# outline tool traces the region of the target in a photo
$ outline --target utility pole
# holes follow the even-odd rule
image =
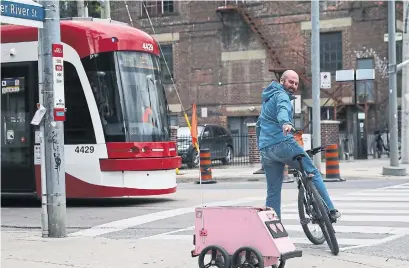
[[[392,167],[399,167],[398,156],[398,129],[397,106],[397,84],[396,61],[396,29],[395,25],[396,21],[395,1],[388,1],[388,29],[389,51],[388,57],[389,63],[389,120],[390,142],[390,163]]]
[[[401,164],[409,164],[409,64],[402,68],[402,92],[401,103],[402,110],[401,117],[402,121],[401,140]],[[409,60],[409,1],[404,1],[403,24],[403,39],[402,56],[403,62]]]
[[[321,145],[321,127],[320,123],[321,119],[320,116],[321,112],[320,99],[320,55],[319,51],[320,41],[320,20],[319,1],[315,0],[311,0],[311,21],[312,25],[311,50],[311,57],[312,85],[312,91],[313,107],[312,111],[313,115],[312,119],[313,125],[313,146],[317,147]],[[319,153],[314,156],[314,163],[318,170],[321,171],[321,153]]]
[[[397,101],[397,73],[402,67],[403,62],[397,66],[396,61],[396,19],[395,0],[390,0],[392,1],[388,1],[388,28],[389,52],[388,56],[389,64],[389,110],[389,120],[390,142],[390,167],[383,167],[383,174],[385,175],[402,176],[406,175],[406,168],[399,167],[398,146],[398,124]]]
[[[111,15],[110,6],[110,0],[104,0],[103,3],[103,8],[102,12],[101,17],[105,19],[110,19]]]
[[[42,121],[44,133],[42,133],[45,154],[42,158],[44,157],[46,180],[48,223],[48,237],[66,237],[66,205],[64,151],[64,127],[63,122],[65,118],[64,84],[63,65],[63,47],[61,43],[60,26],[59,0],[44,0],[39,2],[45,8],[45,19],[43,29],[39,29],[39,53],[40,68],[42,83],[39,88],[42,92],[43,102],[46,112]]]

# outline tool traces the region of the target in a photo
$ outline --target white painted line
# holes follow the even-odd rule
[[[382,190],[373,190],[360,192],[350,193],[346,194],[349,195],[353,195],[357,193],[369,193],[367,194],[374,193],[380,193],[389,194],[400,193],[409,195],[409,189],[386,189]]]
[[[364,239],[344,238],[337,238],[338,244],[341,245],[362,245],[360,246],[368,245],[375,242],[375,241],[379,241],[379,239]],[[298,244],[313,244],[305,237],[291,237],[290,235],[290,239],[293,243]]]
[[[395,227],[371,226],[344,226],[335,224],[334,227],[337,233],[353,233],[376,234],[409,234],[409,228]],[[159,234],[147,237],[141,238],[142,239],[147,239],[157,237],[161,237],[161,236],[173,234],[185,231],[194,231],[195,226],[191,226],[186,228]],[[303,232],[301,225],[287,225],[284,221],[283,225],[287,231],[299,232]]]
[[[131,227],[140,225],[159,220],[194,212],[195,208],[203,206],[199,204],[195,206],[164,211],[143,215],[111,222],[93,227],[88,229],[69,234],[68,236],[78,236],[93,237],[109,233],[120,231]],[[265,196],[256,196],[258,197],[242,198],[244,199],[222,201],[202,204],[204,206],[231,206],[245,203],[249,203],[258,201],[265,200]]]
[[[350,196],[341,196],[337,197],[333,197],[330,199],[334,200],[341,201],[373,201],[375,202],[380,201],[399,202],[409,202],[409,198],[409,197],[395,197],[397,198],[389,197],[380,197],[362,196],[358,196],[354,197]],[[407,204],[409,207],[409,203]]]
[[[386,215],[388,216],[361,215],[342,215],[340,219],[339,218],[339,223],[346,222],[409,222],[409,216],[394,216]],[[282,218],[283,221],[288,220],[299,220],[299,215],[297,214],[284,214],[283,213]]]
[[[379,241],[379,239],[363,239],[343,238],[337,238],[338,244],[341,245],[368,245],[374,243],[376,242],[374,241]],[[161,235],[163,236],[158,236],[146,238],[146,239],[165,240],[176,240],[189,241],[193,241],[193,235]],[[305,237],[293,237],[289,236],[290,240],[295,244],[313,244]]]
[[[375,196],[390,197],[409,197],[409,193],[393,192],[388,192],[384,191],[384,192],[364,192],[360,193],[348,194],[348,196],[370,196],[377,197]]]
[[[180,229],[168,232],[162,233],[155,235],[141,238],[142,240],[144,239],[148,239],[158,237],[170,235],[176,233],[182,232],[183,231],[187,231],[194,230],[195,228],[195,226],[190,226],[190,227],[182,229]]]
[[[409,234],[409,228],[388,227],[368,226],[343,226],[335,224],[334,228],[337,233],[355,233],[376,234]],[[303,232],[301,225],[286,225],[284,221],[284,228],[288,231],[292,231]]]
[[[367,247],[372,247],[378,245],[395,240],[405,236],[407,234],[395,234],[395,235],[387,237],[382,239],[378,239],[378,240],[370,244],[366,245],[359,245],[348,247],[341,248],[340,246],[340,251],[344,251],[358,248]]]
[[[409,187],[409,183],[403,183],[405,184],[400,184],[386,187],[382,188],[378,188],[381,189],[390,189],[401,188],[405,188]]]
[[[397,214],[408,215],[409,217],[409,210],[382,210],[376,209],[372,210],[357,208],[359,209],[342,209],[342,212],[339,205],[337,207],[343,215],[350,214],[348,213],[357,214],[389,214],[393,215]],[[298,209],[296,208],[293,208],[289,209],[285,209],[287,210],[283,211],[283,215],[285,215],[287,213],[298,213]]]
[[[370,208],[409,208],[409,203],[405,202],[406,203],[400,202],[373,202],[369,203],[363,202],[350,202],[346,203],[340,202],[335,202],[335,207],[340,210],[343,208],[359,208],[363,209]],[[294,204],[290,206],[293,207],[297,207],[298,205],[299,204]],[[283,213],[287,212],[284,208]]]

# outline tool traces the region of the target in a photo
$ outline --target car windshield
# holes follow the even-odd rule
[[[183,138],[186,137],[191,137],[191,133],[188,127],[179,127],[177,133],[177,137]],[[201,131],[202,133],[203,128],[202,126],[198,126],[198,135],[200,135]]]

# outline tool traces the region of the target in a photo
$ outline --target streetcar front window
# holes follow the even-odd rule
[[[170,139],[167,111],[167,103],[163,85],[161,81],[158,57],[147,53],[128,51],[120,51],[118,52],[97,54],[82,60],[90,82],[98,108],[106,139],[107,142],[153,142],[166,141]]]

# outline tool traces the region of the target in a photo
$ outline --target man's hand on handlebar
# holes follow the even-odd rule
[[[286,136],[288,132],[289,133],[294,132],[295,130],[292,125],[288,124],[284,124],[282,127],[284,135]]]

